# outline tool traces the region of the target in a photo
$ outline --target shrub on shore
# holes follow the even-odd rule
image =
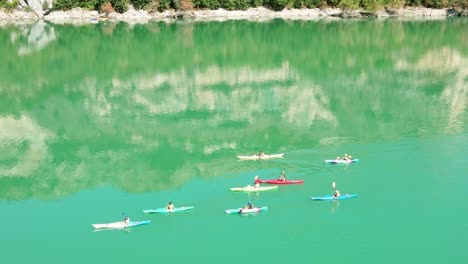
[[[0,9],[3,8],[8,9],[6,10],[11,10],[15,8],[16,8],[17,4],[18,6],[19,0],[14,0],[10,2],[11,1],[5,0],[0,0]]]
[[[69,10],[75,8],[81,8],[93,10],[97,10],[104,1],[105,0],[54,0],[53,3],[53,7],[51,7],[55,10]]]
[[[115,11],[110,2],[107,2],[103,3],[100,7],[100,13],[102,13],[108,15],[113,12]]]

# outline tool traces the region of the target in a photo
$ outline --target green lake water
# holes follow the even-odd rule
[[[42,23],[0,27],[0,257],[2,263],[195,263],[460,263],[468,259],[466,248],[468,235],[468,160],[468,19],[450,19],[441,21],[291,21],[249,22],[245,21],[154,23],[144,25],[106,24],[75,26]],[[228,189],[252,184],[255,174],[263,179],[276,178],[283,169],[289,179],[303,179],[305,184],[281,186],[276,190],[258,193],[235,193]],[[121,230],[95,232],[90,224],[120,221],[124,212],[133,220],[152,220],[150,225]],[[342,193],[357,193],[357,198],[332,202],[312,202],[311,196],[331,194],[333,180]],[[194,205],[194,210],[170,215],[143,214],[142,210],[165,206],[170,200],[177,206]],[[259,206],[269,206],[268,211],[251,215],[227,215],[224,210],[243,206],[248,200]],[[235,155],[251,155],[261,150],[267,153],[284,153],[284,159],[240,162]],[[361,159],[358,163],[347,165],[326,165],[323,160],[346,154]]]

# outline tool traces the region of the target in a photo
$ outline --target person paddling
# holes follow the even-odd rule
[[[253,209],[254,208],[253,203],[249,201],[244,207],[246,209]]]
[[[250,201],[242,208],[241,208],[239,212],[242,212],[244,210],[250,210],[254,208],[254,206],[252,202]]]
[[[340,195],[341,195],[339,190],[335,190],[333,194],[333,196],[335,199],[340,197]]]
[[[336,183],[334,182],[332,182],[332,186],[334,190],[333,194],[333,198],[336,199],[340,197],[340,195],[341,195],[339,190],[337,189],[336,188]]]
[[[353,157],[347,154],[345,154],[343,160],[348,161],[350,161],[352,158]]]
[[[123,224],[124,223],[126,225],[128,225],[130,222],[130,220],[128,216],[124,214]]]
[[[277,179],[281,181],[286,181],[286,176],[284,171],[282,171],[280,177]]]
[[[166,208],[168,209],[166,210],[173,211],[174,211],[174,206],[172,202],[169,202]]]
[[[255,176],[254,183],[254,188],[259,188],[260,186],[260,182],[258,180],[258,176],[259,175]]]

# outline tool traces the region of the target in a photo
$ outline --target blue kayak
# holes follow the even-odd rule
[[[129,227],[143,225],[150,224],[151,222],[151,220],[144,220],[142,221],[133,221],[131,222],[126,226]]]
[[[168,213],[179,212],[193,209],[195,207],[191,206],[186,206],[182,207],[178,207],[173,209],[175,210],[168,210],[167,207],[155,209],[143,210],[144,213]]]
[[[327,201],[340,200],[352,198],[357,197],[357,194],[343,194],[336,198],[331,195],[319,196],[311,197],[312,200],[323,201]]]

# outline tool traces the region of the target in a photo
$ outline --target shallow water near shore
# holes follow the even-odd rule
[[[272,21],[259,23],[242,21],[131,25],[110,23],[76,26],[44,23],[0,28],[0,77],[0,211],[3,217],[0,228],[2,259],[5,263],[141,263],[202,261],[212,263],[296,262],[399,263],[442,263],[467,259],[463,241],[468,235],[466,189],[468,165],[464,158],[468,147],[468,52],[467,19],[448,19],[444,21]],[[281,186],[276,190],[258,193],[234,193],[228,189],[252,184],[255,174],[263,179],[276,178],[283,169],[290,179],[305,179],[304,184]],[[123,230],[95,232],[90,224],[120,221],[124,212],[133,220],[151,220],[152,224]],[[331,194],[333,180],[342,193],[357,193],[357,198],[333,202],[314,202],[309,196]],[[195,206],[193,210],[170,215],[144,214],[141,210],[162,207],[170,201],[177,206]],[[227,215],[224,210],[239,207],[249,201],[258,206],[269,206],[267,211],[250,215]],[[284,153],[284,158],[258,161],[239,161],[235,155],[251,155],[261,150],[267,153]],[[346,153],[361,161],[347,165],[327,165],[323,161]]]

